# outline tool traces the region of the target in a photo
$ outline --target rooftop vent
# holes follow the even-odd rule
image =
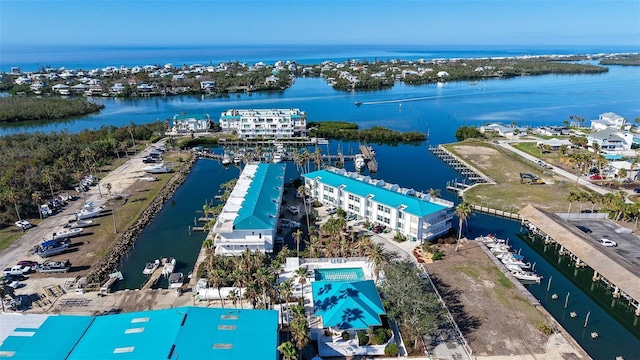
[[[144,317],[142,318],[133,318],[131,321],[131,323],[138,323],[143,322],[147,322],[151,319],[148,317]]]
[[[127,329],[125,330],[125,334],[141,333],[143,332],[145,328],[144,327],[140,327],[138,328],[133,328]]]
[[[127,353],[133,352],[135,348],[134,346],[130,346],[132,347],[127,347],[115,348],[113,352],[114,354]]]
[[[236,325],[225,325],[221,324],[216,328],[219,330],[236,330]]]
[[[233,348],[233,344],[223,343],[214,343],[213,346],[214,349],[231,349]]]

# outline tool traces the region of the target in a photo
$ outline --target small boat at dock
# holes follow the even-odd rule
[[[354,160],[355,167],[357,171],[359,171],[363,169],[365,165],[365,160],[363,155],[361,154],[356,154]]]
[[[162,273],[163,276],[167,276],[171,275],[174,271],[176,263],[176,261],[173,257],[169,257],[165,262],[163,266]]]
[[[168,288],[170,289],[174,289],[181,288],[183,284],[184,278],[184,274],[180,272],[176,272],[178,273],[173,273],[169,275],[168,282]]]
[[[529,271],[519,270],[510,270],[513,276],[520,281],[528,283],[529,282],[536,283],[540,283],[542,276],[539,275],[535,273]]]
[[[143,273],[145,275],[150,275],[158,268],[160,264],[160,260],[158,259],[154,260],[154,261],[146,263]]]

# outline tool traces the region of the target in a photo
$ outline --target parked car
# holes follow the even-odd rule
[[[287,205],[287,210],[293,214],[294,215],[298,215],[299,213],[299,208],[296,206],[292,204],[288,204],[290,205]]]
[[[585,226],[579,225],[575,226],[580,230],[586,233],[591,233],[592,231],[591,229]]]
[[[603,180],[606,178],[598,174],[594,174],[589,177],[590,180]]]
[[[617,245],[618,244],[614,241],[606,238],[602,238],[598,240],[598,242],[607,247],[616,247]]]
[[[382,233],[384,231],[384,227],[380,225],[377,225],[372,228],[372,231],[377,234]]]
[[[22,266],[28,266],[32,268],[33,270],[38,264],[38,262],[34,261],[26,260],[22,260],[17,263],[17,265]]]
[[[34,226],[28,221],[26,220],[20,220],[15,222],[15,225],[19,227],[23,230],[26,230]]]
[[[284,244],[284,237],[279,235],[275,236],[275,244]]]
[[[284,228],[298,228],[300,227],[300,223],[291,219],[281,219],[280,226]]]
[[[637,188],[633,189],[633,192],[636,193],[640,193],[640,188]]]
[[[145,157],[143,160],[143,163],[154,163],[157,161],[153,158],[149,157]]]
[[[336,214],[337,210],[337,208],[333,206],[329,206],[331,207],[328,207],[326,211],[328,215],[331,215]]]

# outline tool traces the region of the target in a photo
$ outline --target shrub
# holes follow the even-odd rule
[[[369,343],[369,339],[365,331],[361,330],[357,332],[358,344],[359,346],[363,346]]]
[[[394,234],[394,240],[397,242],[403,242],[407,240],[407,237],[399,232],[396,232],[395,236]]]
[[[350,336],[348,332],[347,331],[343,331],[341,335],[343,340],[345,341],[349,340]]]
[[[435,250],[432,255],[432,260],[435,261],[439,260],[443,258],[444,258],[444,253],[438,250]]]
[[[394,343],[390,343],[390,344],[386,346],[384,352],[386,357],[397,357],[398,355],[398,348],[396,344]]]
[[[551,328],[546,322],[542,321],[538,321],[537,325],[537,329],[543,333],[547,335],[550,335],[552,331]]]
[[[376,345],[380,345],[384,344],[390,339],[391,335],[390,333],[391,333],[390,329],[381,328],[377,328],[373,333],[371,339],[372,343]]]

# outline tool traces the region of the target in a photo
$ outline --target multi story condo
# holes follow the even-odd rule
[[[306,136],[306,113],[297,109],[260,109],[238,110],[233,109],[222,112],[219,120],[222,131],[235,132],[243,139],[252,138],[290,138],[298,136]]]
[[[216,255],[241,255],[246,249],[269,253],[273,251],[278,217],[282,200],[284,184],[285,165],[260,163],[246,165],[211,231],[214,235],[215,251]]]
[[[453,202],[433,197],[429,194],[418,192],[413,189],[402,188],[395,184],[388,184],[383,180],[375,179],[355,173],[348,172],[343,169],[330,168],[302,175],[305,179],[305,186],[312,197],[325,204],[332,204],[361,219],[365,219],[375,224],[380,224],[400,233],[412,240],[426,241],[446,232],[451,228]]]

